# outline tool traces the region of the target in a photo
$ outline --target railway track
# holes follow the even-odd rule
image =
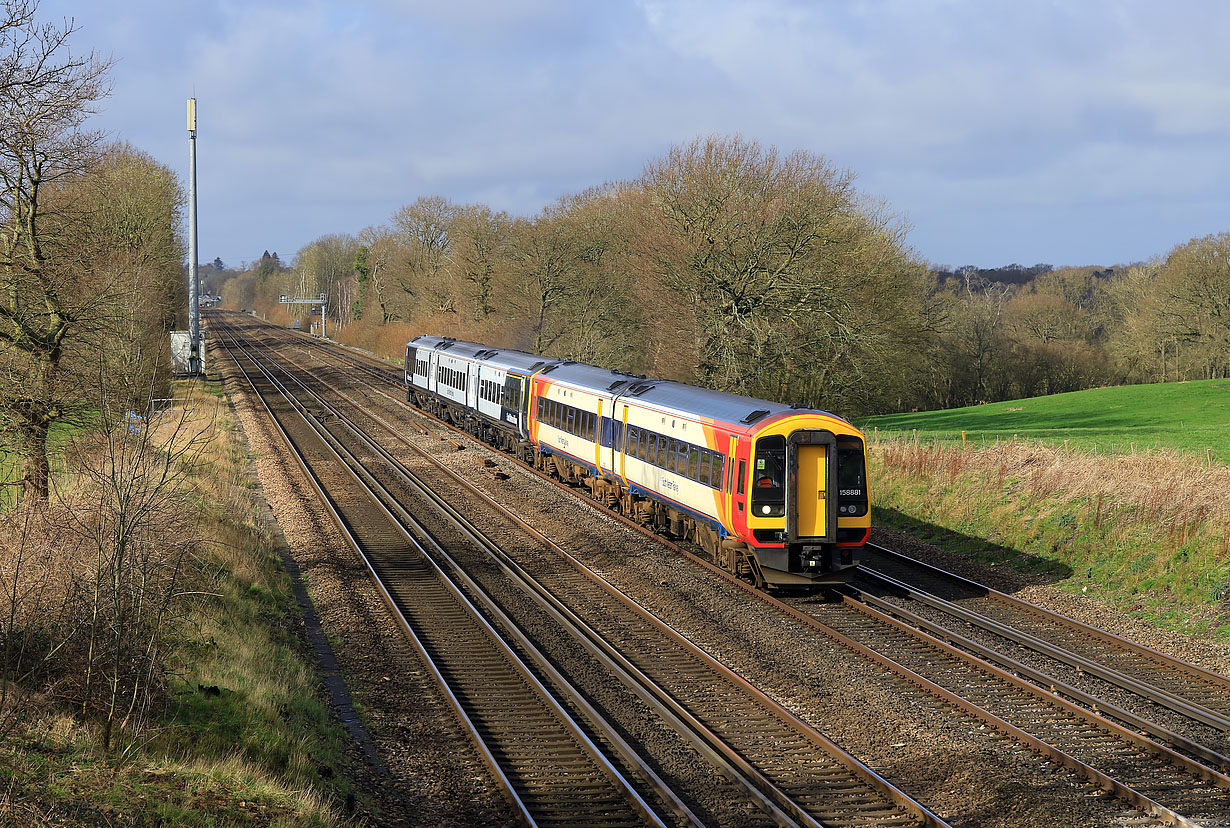
[[[231,355],[255,394],[259,397],[340,528],[364,560],[394,615],[469,733],[493,777],[522,823],[533,825],[575,825],[579,814],[592,824],[606,826],[666,825],[574,720],[476,610],[424,550],[374,498],[359,477],[352,474],[319,424],[251,355],[232,345]]]
[[[938,630],[935,639],[911,627],[910,620],[893,619],[847,597],[842,603],[851,609],[840,620],[830,617],[831,627],[843,644],[880,663],[890,662],[894,672],[1068,767],[1165,822],[1178,825],[1226,825],[1230,807],[1225,790],[1229,780],[1213,769],[1193,761],[1008,673],[1014,672],[1071,696],[1066,686],[1045,675],[999,657],[1000,668],[979,661],[940,640],[960,642],[960,637]],[[813,626],[820,621],[761,592],[753,595]],[[1215,765],[1224,757],[1171,734],[1173,742]],[[394,376],[380,369],[363,369],[384,382],[398,383]],[[929,667],[928,677],[905,666],[909,662]],[[1130,726],[1148,731],[1148,721],[1129,721]],[[1080,700],[1098,709],[1098,700],[1087,697]],[[342,354],[343,361],[358,366],[353,358]],[[724,573],[711,567],[716,573],[736,583]],[[960,697],[947,687],[960,688]],[[1101,709],[1115,708],[1102,702]]]
[[[1098,678],[1220,732],[1230,732],[1230,679],[1173,657],[884,548],[871,543],[865,572],[874,580],[871,586],[889,591]]]
[[[363,467],[355,474],[373,479],[389,512],[403,511],[402,521],[415,521],[399,504],[408,501],[412,488],[466,533],[477,546],[500,561],[506,575],[517,579],[526,594],[569,629],[578,643],[592,650],[625,684],[729,776],[740,779],[746,792],[778,825],[941,825],[945,824],[657,620],[574,560],[568,573],[557,565],[546,567],[551,577],[535,579],[499,547],[373,440],[362,439]],[[346,414],[304,385],[302,390],[312,397],[300,406],[314,412],[313,417],[361,436],[363,430]],[[468,595],[488,591],[464,572],[466,567],[452,563],[453,576],[464,580]],[[501,617],[504,627],[515,625],[494,602],[487,600],[485,610]],[[539,666],[551,664],[547,658],[538,656]],[[584,606],[587,618],[580,618],[578,608]],[[353,451],[349,451],[352,464],[358,463]],[[522,639],[522,649],[534,646]],[[434,553],[449,555],[440,546]]]

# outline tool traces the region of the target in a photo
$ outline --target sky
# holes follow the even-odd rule
[[[1158,257],[1191,238],[1230,229],[1230,3],[1210,0],[412,0],[41,0],[42,21],[74,20],[73,50],[114,58],[113,89],[92,125],[153,155],[188,179],[187,97],[198,98],[198,258],[234,266],[273,250],[285,261],[321,235],[386,224],[398,208],[428,194],[530,217],[559,197],[610,181],[633,179],[673,145],[711,134],[734,134],[788,151],[806,149],[855,174],[858,191],[905,222],[909,247],[935,266],[1114,265]]]

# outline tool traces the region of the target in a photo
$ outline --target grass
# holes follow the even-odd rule
[[[869,453],[876,521],[988,563],[1004,564],[1070,591],[1089,594],[1163,626],[1230,641],[1230,468],[1220,464],[1208,466],[1170,452],[1098,457],[1037,444],[1005,442],[984,449],[947,444],[883,439],[871,442]]]
[[[177,646],[170,659],[171,702],[152,727],[107,753],[100,749],[96,729],[49,698],[35,698],[35,713],[0,746],[0,825],[132,826],[276,826],[310,828],[343,823],[334,804],[349,793],[344,735],[317,694],[320,682],[302,655],[293,631],[298,610],[270,539],[257,527],[254,494],[243,476],[244,451],[215,382],[178,386],[175,397],[194,397],[191,423],[215,433],[191,481],[203,504],[201,566],[213,574],[178,629]]]
[[[948,410],[875,416],[858,423],[863,430],[887,434],[920,432],[920,439],[960,443],[963,430],[967,440],[979,447],[987,443],[1017,440],[1039,441],[1100,454],[1121,454],[1162,448],[1216,462],[1230,462],[1230,380],[1203,381],[1110,387]]]

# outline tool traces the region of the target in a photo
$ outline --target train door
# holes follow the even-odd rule
[[[413,385],[417,356],[417,349],[412,345],[408,344],[406,350],[405,356],[404,371],[405,380],[408,389]]]
[[[522,400],[525,378],[511,372],[507,372],[504,382],[501,403],[501,419],[517,428],[518,432],[522,439],[528,439],[527,424],[522,414]]]
[[[746,527],[747,516],[745,511],[748,473],[748,465],[746,457],[741,450],[740,442],[737,437],[732,437],[730,452],[729,473],[731,479],[728,483],[728,489],[731,493],[732,501],[732,525],[739,528]]]
[[[788,439],[782,441],[786,452],[786,467],[788,474],[785,505],[787,538],[789,542],[833,542],[836,538],[836,505],[837,501],[835,452],[836,438],[831,432],[817,429],[792,431]]]
[[[611,427],[610,466],[613,474],[617,475],[626,485],[626,459],[629,407],[624,403],[613,402],[612,407]]]

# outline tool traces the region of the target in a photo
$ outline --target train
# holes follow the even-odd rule
[[[407,342],[404,377],[408,402],[572,486],[581,487],[598,502],[658,532],[701,547],[717,566],[764,589],[817,586],[849,580],[871,530],[864,434],[846,420],[826,411],[784,404],[447,337],[424,335]]]

